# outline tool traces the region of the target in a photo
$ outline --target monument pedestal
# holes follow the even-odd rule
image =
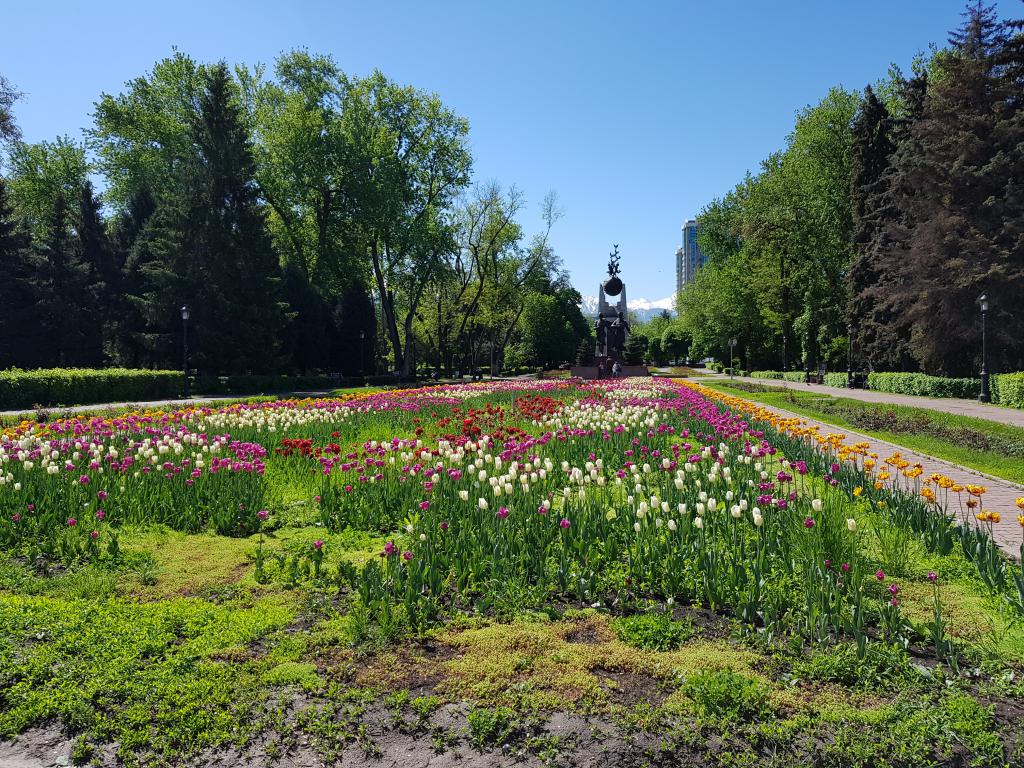
[[[585,380],[598,380],[598,366],[573,366],[571,369],[571,375]],[[650,375],[648,368],[644,365],[628,366],[623,364],[621,375],[616,378],[635,377],[645,377]],[[615,378],[611,375],[610,371],[607,367],[604,373],[600,378],[603,380]]]

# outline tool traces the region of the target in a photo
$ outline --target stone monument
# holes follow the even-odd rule
[[[625,284],[619,276],[620,270],[618,244],[610,255],[607,270],[608,276],[599,286],[597,315],[595,323],[596,337],[595,364],[591,366],[577,366],[572,368],[573,375],[586,379],[591,379],[614,376],[648,376],[650,371],[643,365],[625,366],[625,350],[631,331],[629,323]],[[609,297],[617,300],[610,303]]]

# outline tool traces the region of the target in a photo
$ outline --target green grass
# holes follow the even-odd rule
[[[721,392],[787,410],[834,426],[851,430],[997,477],[1024,484],[1024,429],[982,419],[957,415],[928,409],[872,403],[846,398],[837,398],[810,392],[795,391],[777,387],[719,382],[713,382],[706,385]]]

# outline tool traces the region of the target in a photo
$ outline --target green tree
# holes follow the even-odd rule
[[[385,332],[396,368],[408,376],[414,336],[413,323],[427,290],[441,268],[442,256],[453,249],[453,235],[442,215],[468,182],[471,158],[467,145],[468,123],[443,105],[438,96],[399,86],[375,71],[370,77],[353,82],[343,100],[341,128],[349,155],[344,189],[352,204],[349,222],[353,240],[369,260]]]
[[[226,65],[217,65],[204,73],[205,87],[199,98],[199,111],[190,126],[193,151],[176,172],[176,183],[166,185],[144,235],[145,247],[138,249],[136,267],[141,275],[144,292],[137,300],[147,321],[146,339],[157,363],[175,365],[181,346],[179,306],[187,303],[191,307],[190,346],[195,367],[203,373],[223,372],[232,373],[273,371],[279,367],[280,335],[284,319],[279,296],[280,281],[278,261],[265,226],[254,178],[255,169],[244,124]]]
[[[55,216],[55,208],[60,205],[66,208],[68,201],[77,200],[80,191],[86,182],[90,168],[85,155],[85,148],[67,137],[61,137],[52,142],[27,143],[19,142],[14,144],[10,154],[9,196],[16,216],[23,220],[35,240],[44,240],[52,235],[47,227],[58,221],[69,224],[67,217]]]

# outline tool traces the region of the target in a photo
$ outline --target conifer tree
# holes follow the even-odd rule
[[[283,306],[279,299],[280,275],[278,260],[268,236],[254,181],[255,169],[247,132],[242,122],[228,67],[220,63],[204,73],[205,85],[190,129],[194,154],[184,159],[173,185],[160,198],[133,266],[139,273],[143,291],[137,302],[148,325],[144,337],[157,363],[176,366],[180,359],[182,325],[179,308],[186,303],[191,308],[190,343],[192,365],[201,373],[269,372],[279,368],[280,335],[284,319]]]
[[[6,182],[0,177],[0,274],[4,275],[0,281],[0,349],[0,370],[11,367],[38,367],[41,358],[39,354],[43,335],[34,289],[35,265],[31,257],[29,236],[16,225],[13,210],[8,199]]]

